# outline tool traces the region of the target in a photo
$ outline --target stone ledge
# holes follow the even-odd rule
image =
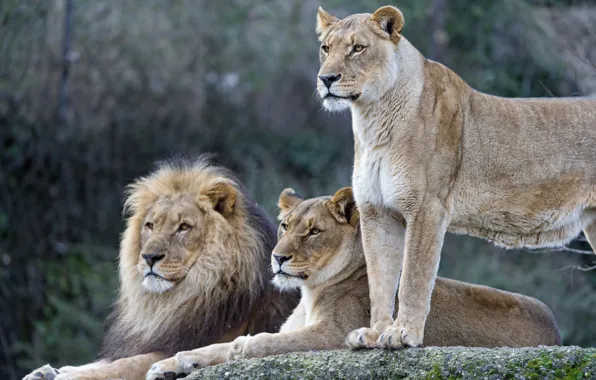
[[[186,380],[204,379],[334,379],[500,379],[596,379],[596,348],[582,348],[574,346],[554,347],[542,347],[533,348],[500,348],[496,349],[453,347],[430,347],[422,349],[409,349],[396,351],[368,350],[356,351],[342,350],[286,354],[259,359],[238,360],[203,369],[188,376]]]

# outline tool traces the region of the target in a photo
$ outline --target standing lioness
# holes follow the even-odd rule
[[[271,266],[275,274],[274,281],[281,289],[288,290],[300,287],[302,295],[301,301],[277,334],[263,333],[253,336],[242,336],[230,343],[216,344],[190,351],[180,352],[174,357],[163,360],[153,365],[147,375],[146,380],[175,379],[203,367],[235,359],[260,357],[291,352],[344,348],[344,340],[351,348],[360,346],[370,337],[355,332],[345,339],[348,332],[367,322],[370,305],[366,266],[361,241],[358,211],[350,188],[342,188],[332,197],[327,196],[304,200],[290,189],[283,190],[279,200],[281,222],[278,231],[279,241],[272,253]],[[542,345],[557,345],[561,342],[558,328],[549,308],[538,300],[518,294],[442,278],[438,278],[433,294],[425,344],[436,346],[516,347]]]
[[[445,231],[465,233],[487,239],[506,247],[535,247],[560,245],[569,241],[583,230],[593,248],[596,244],[596,100],[583,98],[545,99],[509,99],[487,95],[474,90],[444,65],[425,59],[401,34],[404,23],[402,12],[386,5],[372,14],[355,14],[340,20],[318,8],[317,27],[321,42],[319,74],[317,88],[325,107],[330,110],[351,109],[355,144],[353,186],[356,200],[362,216],[363,239],[370,284],[372,335],[382,333],[375,345],[384,347],[419,346],[422,342]],[[394,297],[399,283],[399,312],[393,321]],[[407,225],[405,241],[397,231],[403,221]]]

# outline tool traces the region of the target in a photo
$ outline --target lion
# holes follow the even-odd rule
[[[276,241],[276,226],[267,219],[264,212],[248,195],[239,180],[228,170],[211,163],[208,155],[193,159],[175,159],[163,163],[152,173],[128,186],[124,209],[129,215],[121,243],[119,269],[121,287],[115,310],[110,319],[111,325],[104,340],[99,362],[79,367],[64,367],[57,370],[47,365],[25,377],[29,379],[51,378],[56,375],[55,380],[124,378],[128,380],[143,379],[151,364],[182,351],[218,342],[230,341],[242,334],[277,331],[298,302],[299,294],[282,295],[271,283],[272,274],[268,270],[270,253]]]
[[[424,340],[424,331],[446,231],[484,238],[506,248],[531,248],[557,246],[567,243],[583,231],[592,248],[596,248],[596,99],[585,98],[533,99],[509,99],[485,94],[471,88],[455,73],[439,63],[426,59],[402,34],[405,18],[396,7],[383,6],[372,14],[355,14],[339,19],[319,7],[316,27],[321,43],[317,89],[325,108],[331,111],[351,110],[355,150],[352,184],[362,219],[363,242],[370,284],[372,334],[381,333],[375,346],[389,348],[420,346]],[[397,318],[393,318],[395,294],[399,290],[400,303]]]
[[[284,189],[279,200],[281,222],[278,231],[279,240],[272,253],[271,266],[275,276],[274,281],[280,289],[288,290],[300,288],[302,296],[298,306],[276,334],[266,333],[236,338],[233,342],[216,344],[181,353],[153,365],[147,375],[146,380],[171,379],[184,376],[200,368],[240,358],[253,358],[300,351],[340,349],[346,347],[359,348],[374,343],[377,337],[367,334],[367,329],[345,336],[351,331],[368,322],[370,307],[367,273],[359,225],[359,216],[351,188],[339,189],[333,197],[327,196],[304,200],[291,189]],[[518,347],[544,345],[560,345],[561,341],[558,327],[549,308],[536,299],[487,287],[442,278],[438,278],[432,297],[432,305],[428,320],[428,331],[424,344],[432,346]]]

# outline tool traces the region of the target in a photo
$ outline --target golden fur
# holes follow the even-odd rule
[[[267,270],[270,252],[275,242],[275,229],[258,206],[248,198],[241,184],[230,171],[211,164],[205,156],[195,160],[177,160],[164,163],[153,173],[136,181],[128,187],[125,209],[129,216],[121,244],[119,269],[121,286],[118,301],[103,345],[100,362],[80,367],[63,368],[56,379],[107,379],[121,376],[129,380],[142,379],[152,363],[181,351],[221,341],[229,341],[242,334],[277,330],[297,302],[297,294],[283,297],[270,285],[270,274]],[[149,254],[164,255],[151,269],[143,255]]]
[[[363,241],[369,274],[372,305],[370,326],[381,335],[377,344],[384,347],[418,346],[422,343],[445,232],[465,233],[487,239],[506,247],[542,247],[565,244],[583,231],[592,246],[596,248],[596,99],[582,98],[538,99],[510,99],[483,94],[471,88],[453,72],[441,64],[425,59],[401,33],[405,23],[402,13],[394,7],[384,5],[373,14],[354,14],[340,20],[319,8],[317,26],[321,42],[321,63],[317,88],[326,108],[335,111],[349,108],[352,114],[355,149],[353,188],[362,219]],[[397,318],[393,318],[395,294],[398,289],[400,302]],[[401,233],[403,220],[407,226],[404,238]]]
[[[333,196],[303,200],[288,188],[280,195],[281,221],[278,231],[279,241],[273,251],[271,263],[277,285],[283,289],[301,288],[302,296],[300,303],[277,334],[264,333],[248,337],[240,337],[230,343],[217,344],[190,351],[178,353],[175,357],[156,363],[147,374],[147,380],[170,378],[187,374],[199,368],[234,359],[260,357],[299,351],[339,349],[347,345],[354,348],[365,347],[375,342],[378,336],[371,336],[369,329],[360,330],[345,338],[350,331],[368,322],[370,306],[366,266],[362,246],[358,215],[351,189],[343,188]],[[425,345],[447,346],[456,345],[490,347],[508,346],[512,347],[561,344],[558,328],[549,308],[538,300],[521,295],[447,279],[439,278],[433,294]]]

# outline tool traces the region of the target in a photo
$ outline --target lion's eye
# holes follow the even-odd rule
[[[287,231],[288,227],[287,223],[282,223],[281,225],[281,229],[284,231]]]
[[[322,44],[321,49],[325,54],[329,53],[330,49],[330,46],[327,45],[323,45]]]
[[[312,228],[310,231],[309,235],[311,236],[315,236],[320,234],[321,231],[320,230],[316,228]]]
[[[146,228],[150,230],[153,230],[154,226],[155,225],[151,222],[146,222],[145,225]]]
[[[183,223],[179,226],[178,231],[186,231],[192,228],[191,227],[190,225],[186,223]]]
[[[362,45],[358,44],[353,46],[353,51],[357,53],[361,52],[366,48]]]

